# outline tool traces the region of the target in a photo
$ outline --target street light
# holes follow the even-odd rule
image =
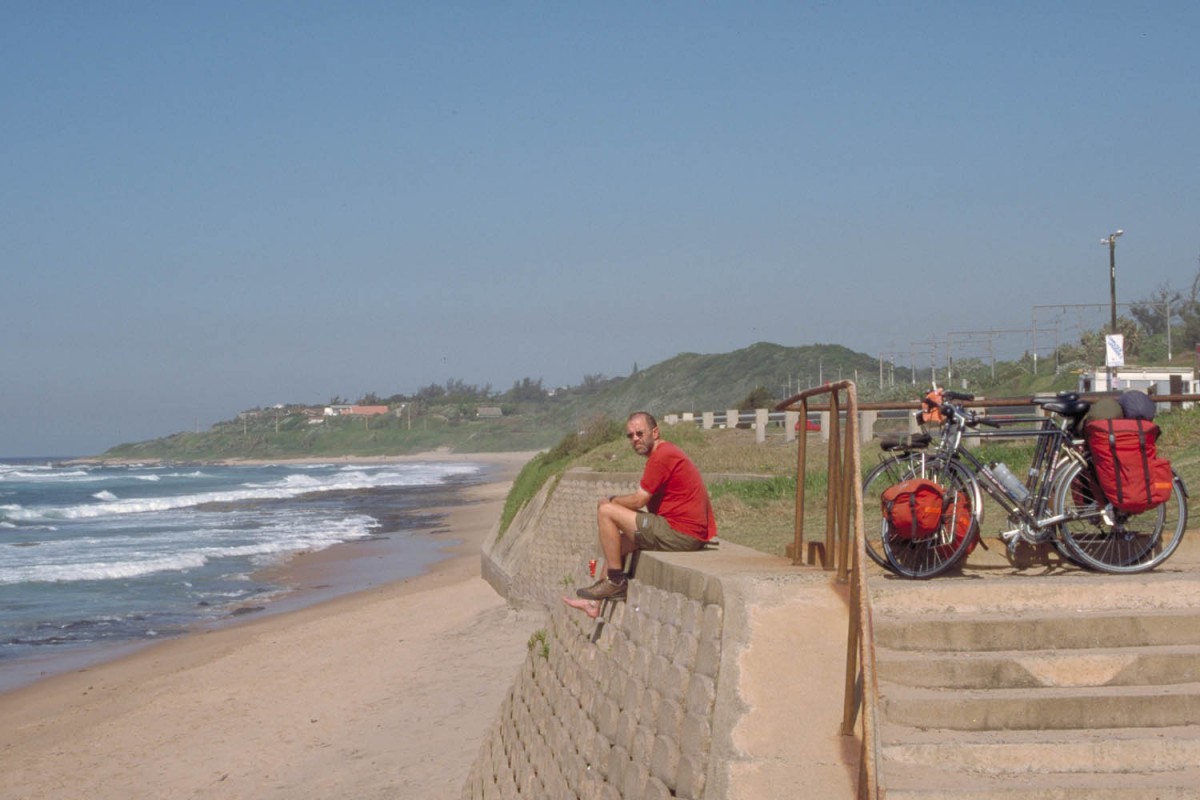
[[[1110,291],[1111,313],[1111,326],[1110,333],[1114,335],[1117,333],[1117,315],[1115,271],[1115,251],[1116,239],[1124,234],[1123,230],[1119,229],[1105,238],[1101,239],[1101,243],[1109,247],[1110,259]],[[1112,367],[1108,365],[1107,370],[1108,391],[1113,391],[1113,374]]]

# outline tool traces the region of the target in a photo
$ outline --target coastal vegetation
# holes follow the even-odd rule
[[[148,442],[120,445],[103,456],[129,460],[211,461],[245,458],[272,459],[402,455],[443,449],[466,455],[475,452],[540,451],[517,476],[502,513],[501,533],[539,490],[571,467],[637,474],[643,463],[623,439],[623,421],[631,409],[650,409],[661,418],[672,412],[770,407],[804,388],[828,381],[854,379],[861,401],[917,401],[931,377],[863,354],[834,344],[793,347],[759,343],[732,353],[712,355],[687,353],[619,378],[588,374],[580,386],[546,389],[540,379],[523,378],[503,393],[453,380],[427,386],[410,396],[365,394],[356,405],[386,407],[379,416],[326,416],[324,405],[293,405],[249,410],[204,432],[181,433]],[[704,471],[725,539],[781,555],[794,534],[795,448],[778,429],[760,444],[751,429],[703,430],[695,423],[661,427],[664,438],[680,445]],[[1012,362],[983,363],[967,358],[954,362],[954,384],[991,397],[1019,396],[1077,388],[1082,365],[1102,362],[1102,336],[1093,331],[1076,344],[1056,348],[1051,363],[1026,356]],[[1161,414],[1161,448],[1190,487],[1200,486],[1200,409]],[[825,447],[809,447],[806,473],[806,531],[825,531],[827,467]],[[1136,322],[1123,318],[1129,360],[1140,357],[1166,364],[1165,328],[1153,329],[1153,305],[1146,306]],[[1015,465],[1023,456],[1019,445],[995,445],[1014,449],[985,456]],[[879,449],[868,443],[862,453],[864,473],[876,463]],[[1191,352],[1173,359],[1190,367]],[[329,407],[347,403],[335,396]]]
[[[247,410],[204,431],[180,432],[151,441],[121,444],[101,455],[106,458],[133,460],[212,461],[242,458],[271,459],[401,455],[445,449],[461,453],[550,449],[568,433],[583,431],[597,416],[621,420],[632,409],[649,409],[661,417],[672,412],[768,407],[811,385],[845,379],[857,381],[860,400],[916,400],[927,381],[904,367],[890,367],[884,376],[880,360],[833,344],[792,347],[761,343],[735,352],[711,355],[685,354],[618,379],[589,374],[580,386],[546,389],[541,381],[525,377],[504,393],[452,380],[443,385],[430,385],[411,395],[363,395],[354,405],[386,407],[387,412],[376,416],[327,416],[324,409],[347,402],[335,396],[328,404],[293,404]],[[983,373],[997,375],[996,382],[970,384],[990,393],[1042,391],[1074,387],[1077,377],[1071,372],[1038,376],[1022,366],[999,363]],[[971,371],[971,362],[962,361],[958,369]]]
[[[796,470],[796,444],[787,442],[781,430],[759,443],[751,430],[704,430],[695,425],[681,424],[662,428],[663,438],[679,445],[695,461],[707,480],[722,539],[781,556],[794,537]],[[504,526],[549,481],[574,466],[602,472],[639,473],[644,462],[619,435],[584,451],[576,438],[563,451],[577,454],[552,460],[534,459],[523,469],[506,501]],[[1200,407],[1159,414],[1155,421],[1163,429],[1159,442],[1160,453],[1170,459],[1187,486],[1200,488]],[[806,512],[805,519],[806,540],[823,536],[826,524],[828,479],[827,451],[817,433],[811,433],[805,473]],[[1015,464],[1028,457],[1029,443],[993,443],[978,451],[980,458]],[[874,442],[862,446],[862,476],[877,464],[881,452]],[[984,513],[993,527],[1004,520],[998,509],[987,506]]]
[[[383,414],[332,416],[325,409],[349,402],[336,396],[327,403],[303,402],[247,410],[204,431],[181,432],[150,441],[121,444],[102,454],[105,459],[197,461],[403,455],[442,449],[460,453],[542,450],[553,447],[569,434],[587,431],[595,418],[621,420],[633,409],[648,409],[661,418],[670,413],[770,407],[806,388],[844,379],[856,382],[860,402],[916,400],[932,381],[996,398],[1077,388],[1080,374],[1104,362],[1104,330],[1084,331],[1077,342],[1060,342],[1047,354],[1026,353],[1012,361],[950,353],[949,337],[940,356],[935,342],[918,365],[915,353],[864,354],[833,343],[790,347],[764,342],[724,354],[683,353],[647,368],[634,363],[628,377],[585,374],[578,386],[546,387],[541,378],[523,377],[503,391],[454,379],[425,386],[410,394],[366,393],[352,404],[385,409]],[[1148,298],[1131,304],[1129,316],[1118,318],[1117,329],[1125,338],[1126,363],[1193,366],[1190,344],[1172,349],[1172,330],[1177,343],[1200,341],[1200,272],[1186,293],[1163,287]]]
[[[614,378],[590,373],[579,386],[546,388],[541,379],[523,378],[503,393],[455,379],[427,386],[410,395],[364,394],[354,405],[388,407],[388,413],[377,416],[326,416],[323,409],[348,402],[336,396],[326,404],[294,404],[248,410],[205,431],[178,433],[151,441],[119,445],[102,454],[104,458],[203,461],[242,458],[267,459],[414,454],[442,448],[461,453],[539,450],[552,447],[567,434],[584,430],[595,417],[622,419],[632,409],[647,408],[661,416],[674,411],[741,407],[748,398],[772,404],[801,388],[825,381],[879,374],[878,360],[837,345],[790,347],[761,343],[731,353],[708,355],[686,353],[643,370],[635,366],[630,376]],[[911,378],[903,367],[887,377],[903,383]]]
[[[623,439],[624,427],[619,423],[602,415],[593,419],[584,430],[570,433],[551,449],[535,456],[522,469],[516,478],[502,510],[499,531],[502,536],[520,509],[549,481],[557,479],[565,469],[584,456],[601,448],[608,443]]]

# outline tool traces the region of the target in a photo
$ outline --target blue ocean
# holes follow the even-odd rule
[[[453,503],[457,487],[478,481],[484,467],[478,464],[445,462],[290,464],[259,466],[103,466],[39,459],[0,459],[0,690],[21,682],[20,674],[33,662],[50,671],[82,652],[94,653],[99,648],[167,637],[260,608],[288,590],[260,577],[289,556],[354,541],[389,540],[389,576],[398,579],[415,575],[437,559],[444,542],[428,534],[437,524],[428,509]]]

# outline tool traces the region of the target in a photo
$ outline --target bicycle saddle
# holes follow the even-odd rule
[[[1075,399],[1063,402],[1058,401],[1041,404],[1043,408],[1053,413],[1059,414],[1066,417],[1073,418],[1081,417],[1087,413],[1091,406],[1091,402],[1084,400],[1080,400],[1076,395]]]
[[[885,434],[880,438],[880,448],[885,451],[923,449],[931,443],[932,437],[926,433],[917,433],[909,435]]]

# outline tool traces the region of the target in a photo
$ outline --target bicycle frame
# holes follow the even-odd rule
[[[1031,541],[1041,541],[1053,532],[1053,526],[1069,518],[1066,514],[1050,515],[1056,479],[1068,461],[1085,462],[1079,444],[1066,429],[1067,420],[1038,416],[1018,416],[987,420],[975,417],[957,406],[950,406],[951,411],[944,427],[942,441],[936,451],[938,457],[957,462],[966,467],[982,490],[998,504],[1019,527],[1000,533],[1001,538],[1011,542],[1018,534]],[[980,440],[995,439],[1036,438],[1035,452],[1024,484],[1030,493],[1025,500],[1019,501],[1010,496],[988,466],[962,444],[966,437]],[[1006,430],[981,431],[972,426],[983,424]],[[983,521],[983,508],[979,504],[979,520]],[[1037,426],[1010,429],[1018,425]]]
[[[988,418],[964,407],[971,395],[939,390],[922,400],[926,408],[939,414],[918,414],[918,421],[937,420],[943,425],[940,441],[932,442],[929,435],[903,437],[880,445],[884,451],[893,452],[864,478],[864,494],[869,492],[879,510],[865,511],[878,535],[879,548],[869,547],[867,553],[883,567],[905,577],[922,579],[938,576],[962,561],[982,535],[985,494],[1007,515],[1007,529],[999,534],[1013,563],[1018,564],[1018,545],[1051,543],[1067,562],[1109,573],[1134,573],[1156,568],[1176,550],[1187,527],[1187,491],[1176,474],[1169,499],[1143,512],[1114,508],[1097,484],[1085,442],[1074,435],[1091,406],[1073,393],[1060,393],[1052,400],[1034,400],[1048,415]],[[943,491],[943,513],[935,531],[921,534],[892,527],[890,501],[881,501],[886,488],[912,478],[932,479]],[[974,440],[1034,439],[1033,454],[1021,489],[1015,486],[1011,476],[981,459],[963,444],[968,437]],[[977,430],[981,424],[994,430]]]

